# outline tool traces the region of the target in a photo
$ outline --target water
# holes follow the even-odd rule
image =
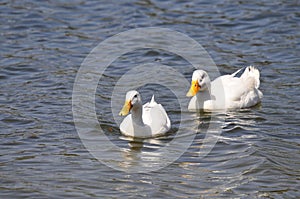
[[[295,198],[299,197],[300,156],[299,151],[299,93],[300,79],[299,60],[300,20],[299,1],[261,1],[257,2],[239,1],[202,1],[198,3],[185,1],[115,1],[41,1],[28,0],[24,1],[0,1],[0,44],[1,48],[0,121],[1,132],[0,151],[1,198],[19,198],[23,197],[44,198],[70,197],[75,198],[135,198],[145,196],[151,198],[223,198]],[[260,105],[250,109],[227,112],[218,141],[211,152],[204,158],[199,158],[198,153],[204,138],[203,131],[211,120],[212,114],[202,114],[195,117],[194,121],[201,122],[200,131],[195,136],[191,145],[180,158],[168,166],[150,173],[127,173],[113,169],[101,163],[89,153],[80,140],[74,125],[72,111],[72,92],[76,74],[83,60],[94,47],[103,40],[120,32],[134,28],[152,26],[171,29],[184,33],[199,42],[210,54],[222,74],[231,73],[243,66],[254,65],[261,70],[261,87],[264,97]],[[111,119],[109,89],[130,65],[155,60],[178,68],[189,79],[192,72],[191,66],[182,67],[186,62],[173,54],[150,49],[126,55],[112,64],[107,72],[108,76],[98,83],[96,97],[96,110],[98,118],[108,138],[114,143],[125,150],[124,165],[138,159],[142,153],[155,151],[174,139],[179,123],[180,112],[177,107],[178,103],[170,91],[163,94],[159,85],[151,84],[141,89],[145,101],[150,99],[152,91],[157,93],[157,99],[167,109],[173,124],[170,134],[160,139],[147,140],[143,143],[120,136],[116,123]],[[135,145],[131,149],[128,144]]]

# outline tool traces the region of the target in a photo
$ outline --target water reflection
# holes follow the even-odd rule
[[[164,159],[163,155],[158,149],[165,146],[165,142],[162,141],[158,139],[140,139],[122,136],[119,138],[127,142],[128,147],[127,148],[123,148],[121,149],[122,157],[123,158],[120,162],[119,166],[123,168],[125,170],[130,171],[132,167],[144,168],[151,168],[156,164],[160,162]],[[144,173],[145,171],[146,173],[147,169],[145,169]],[[139,171],[143,173],[143,170]]]
[[[208,159],[219,162],[232,160],[235,159],[246,158],[254,153],[251,147],[254,143],[254,139],[258,137],[254,132],[258,131],[256,119],[260,117],[250,109],[245,110],[235,111],[231,111],[224,113],[210,113],[206,112],[192,113],[195,121],[199,123],[197,134],[190,147],[188,154],[185,154],[185,158],[180,158],[180,165],[193,166],[202,166],[200,159],[204,161]],[[170,135],[159,138],[149,139],[139,139],[121,136],[119,138],[127,143],[125,147],[123,144],[122,155],[123,159],[121,162],[120,166],[126,169],[133,166],[150,167],[158,162],[164,161],[164,158],[158,149],[164,147],[173,139],[177,139],[174,135]],[[222,126],[222,132],[218,131],[220,126]],[[215,165],[219,165],[216,162]]]
[[[123,144],[118,143],[118,146],[121,147],[122,155],[123,160],[121,160],[119,166],[126,170],[130,169],[134,166],[143,167],[147,167],[151,168],[161,162],[165,162],[166,160],[163,154],[160,149],[166,147],[172,140],[177,139],[186,140],[183,138],[191,136],[196,136],[192,143],[190,143],[189,147],[194,154],[191,157],[197,156],[194,159],[193,164],[199,164],[199,159],[205,158],[205,156],[209,154],[214,147],[220,137],[221,129],[224,125],[224,113],[207,113],[203,112],[199,113],[189,112],[184,113],[185,114],[189,115],[191,119],[182,121],[183,128],[185,129],[183,134],[179,135],[176,134],[176,130],[173,129],[174,133],[164,136],[156,138],[148,139],[140,139],[122,136],[119,137],[120,140],[124,141]],[[190,129],[192,128],[196,128],[197,135],[193,135],[194,130]],[[199,123],[195,127],[194,123]],[[175,121],[175,123],[180,122],[180,121]],[[183,154],[187,151],[182,151]],[[185,144],[184,142],[181,144]]]

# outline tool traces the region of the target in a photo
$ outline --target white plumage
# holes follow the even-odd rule
[[[241,69],[230,75],[224,75],[217,78],[211,82],[208,75],[205,71],[201,70],[194,71],[192,78],[192,84],[187,96],[193,96],[189,104],[188,109],[191,110],[197,110],[202,109],[206,110],[229,109],[245,108],[253,106],[261,102],[263,95],[261,91],[259,90],[260,80],[259,81],[260,75],[259,70],[252,66],[248,66],[240,77],[236,77],[237,73],[238,73],[243,69]]]
[[[161,104],[156,103],[153,95],[151,101],[143,105],[140,94],[136,91],[128,91],[126,95],[125,103],[119,115],[123,116],[128,115],[124,119],[120,125],[120,129],[123,134],[127,136],[142,138],[147,138],[154,137],[165,134],[169,130],[171,126],[170,120],[165,110]],[[131,114],[127,115],[130,110]]]

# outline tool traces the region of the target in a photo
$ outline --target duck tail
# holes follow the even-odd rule
[[[230,75],[233,77],[234,77],[243,69],[245,68],[242,68],[238,70],[232,74]]]
[[[150,104],[151,104],[155,103],[154,94],[151,99]]]
[[[254,78],[255,86],[255,88],[259,88],[260,82],[260,73],[259,71],[256,67],[252,66],[248,66],[245,70],[245,71],[242,76],[241,78],[246,78],[250,77]]]

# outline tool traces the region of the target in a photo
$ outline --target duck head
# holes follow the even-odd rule
[[[142,106],[142,102],[140,94],[137,91],[133,90],[132,91],[128,91],[126,95],[125,102],[122,109],[121,110],[119,114],[121,116],[125,116],[129,113],[132,108],[134,108]]]
[[[203,70],[197,70],[193,72],[191,84],[190,88],[186,96],[191,97],[196,95],[199,91],[203,91],[208,89],[210,85],[210,80],[208,74]]]

